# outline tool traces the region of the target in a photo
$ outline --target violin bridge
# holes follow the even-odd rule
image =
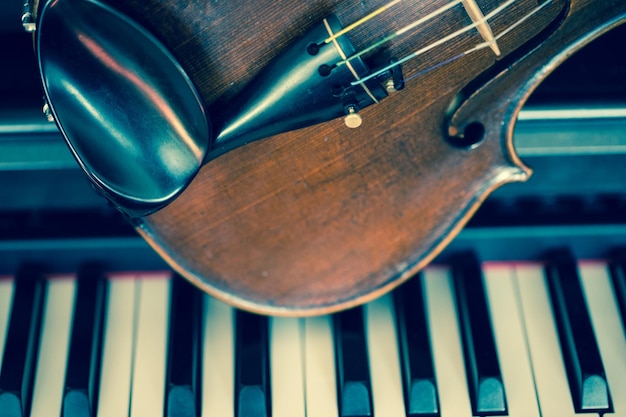
[[[489,45],[492,50],[497,56],[501,55],[499,47],[489,24],[476,1],[474,0],[461,0],[464,8],[473,22],[477,25],[476,28],[482,37]]]

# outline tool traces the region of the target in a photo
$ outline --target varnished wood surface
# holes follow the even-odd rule
[[[626,4],[621,0],[554,0],[551,5],[498,42],[503,54],[499,59],[487,48],[409,81],[405,90],[361,112],[365,123],[358,129],[347,129],[340,120],[274,137],[239,148],[205,165],[188,189],[167,207],[136,222],[137,231],[176,269],[204,290],[238,306],[264,313],[286,315],[321,314],[362,303],[389,290],[419,271],[454,237],[491,191],[506,182],[526,180],[531,171],[515,156],[512,133],[514,117],[530,92],[563,58],[626,17]],[[291,41],[332,12],[345,24],[353,22],[385,1],[259,1],[215,2],[204,0],[110,0],[112,4],[148,28],[172,50],[200,92],[210,112],[243,90],[252,77]],[[349,33],[357,50],[448,2],[424,0],[399,3],[391,12]],[[369,58],[373,64],[404,55],[472,22],[459,6],[441,19],[436,19]],[[404,66],[407,77],[455,55],[482,41],[480,35],[474,30]],[[472,122],[481,122],[485,129],[485,137],[476,147],[454,147],[445,139],[448,132],[456,133]],[[536,6],[536,0],[519,0],[510,12],[490,22],[495,35]],[[478,1],[485,12],[494,9],[502,1]]]

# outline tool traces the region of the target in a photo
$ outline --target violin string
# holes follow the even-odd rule
[[[366,48],[352,55],[345,60],[340,61],[334,65],[339,66],[346,64],[350,60],[361,56],[373,50],[413,29],[442,14],[456,6],[462,3],[463,0],[455,0],[419,19],[395,32],[383,38]]]
[[[498,40],[505,36],[513,30],[533,16],[544,8],[549,4],[551,4],[554,0],[547,0],[532,10],[512,25],[511,25],[495,37],[497,41]]]
[[[422,48],[417,50],[398,60],[356,81],[351,82],[351,85],[360,85],[392,69],[397,66],[401,65],[410,60],[416,58],[425,53],[475,28],[481,24],[488,21],[502,12],[518,1],[519,0],[509,0],[504,3],[493,10],[481,19],[474,22]],[[488,47],[492,42],[486,42]],[[352,59],[352,56],[347,59]],[[548,0],[549,2],[553,0]]]
[[[404,79],[405,83],[410,81],[413,79],[421,76],[436,69],[448,64],[461,58],[476,50],[482,49],[488,46],[490,44],[487,42],[483,42],[482,44],[478,45],[474,48],[463,52],[450,58],[448,58],[432,66],[418,72]]]
[[[483,42],[459,54],[416,73],[405,79],[405,83],[422,75],[468,55],[474,52],[490,47],[492,42]],[[553,1],[552,0],[548,0],[543,3],[532,10],[513,24],[497,35],[495,37],[495,41],[499,40],[540,11]]]
[[[353,23],[347,26],[341,30],[333,34],[324,40],[322,44],[328,44],[339,37],[349,32],[355,28],[377,16],[403,0],[394,0],[375,10],[374,11]]]
[[[485,22],[477,26],[477,30],[482,37],[486,42],[490,42],[490,46],[492,50],[497,56],[501,56],[501,52],[498,45],[496,40],[493,35],[492,30],[489,24],[485,20]],[[484,16],[479,6],[476,2],[476,0],[463,0],[463,5],[468,15],[474,22],[482,19]]]

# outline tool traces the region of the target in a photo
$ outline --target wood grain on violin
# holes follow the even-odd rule
[[[415,58],[402,63],[406,88],[360,111],[362,126],[348,129],[341,118],[246,144],[205,163],[186,189],[164,208],[132,220],[140,234],[178,271],[204,290],[240,307],[263,313],[290,315],[323,314],[368,301],[400,284],[426,265],[455,236],[491,191],[508,182],[526,180],[531,172],[516,155],[512,135],[515,118],[526,98],[544,77],[577,49],[626,19],[626,3],[621,0],[482,0],[476,1],[424,0],[400,1],[346,33],[357,52],[422,19],[420,24],[363,55],[363,59],[371,70],[420,51]],[[208,118],[221,113],[236,96],[245,95],[256,75],[293,42],[325,18],[335,14],[344,27],[388,4],[389,0],[305,1],[107,0],[109,4],[141,24],[168,48],[188,75],[208,109]]]

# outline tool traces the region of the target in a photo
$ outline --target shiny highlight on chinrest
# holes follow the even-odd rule
[[[200,168],[209,147],[211,128],[199,95],[184,70],[160,42],[136,23],[104,4],[94,0],[50,0],[40,8],[36,46],[41,76],[47,100],[56,121],[73,154],[94,185],[122,211],[135,218],[157,210],[171,201],[187,186]]]

